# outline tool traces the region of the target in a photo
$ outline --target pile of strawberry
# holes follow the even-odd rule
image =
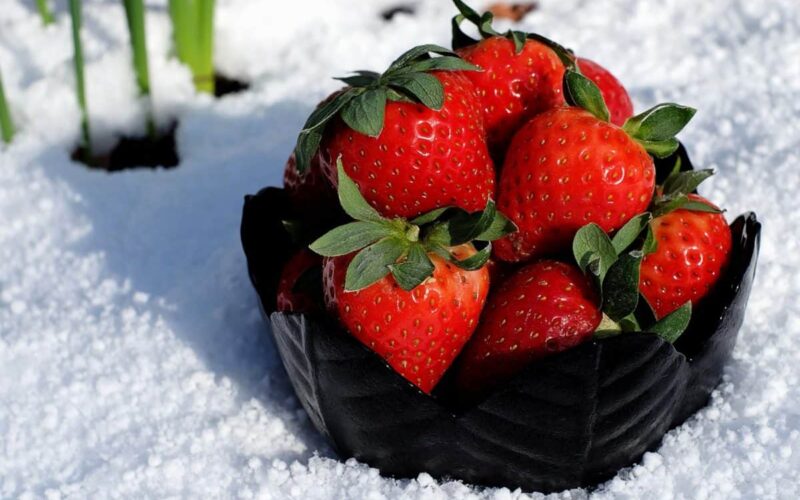
[[[724,272],[732,246],[730,229],[718,207],[693,192],[711,171],[681,171],[679,161],[658,186],[654,158],[670,157],[679,146],[675,136],[695,114],[693,108],[663,103],[635,116],[627,91],[607,70],[536,34],[494,31],[491,13],[480,15],[459,0],[454,1],[460,12],[453,20],[453,51],[432,44],[413,48],[395,60],[383,74],[362,70],[341,79],[347,86],[330,96],[309,116],[285,171],[285,188],[296,210],[310,220],[342,212],[351,221],[327,232],[291,258],[283,270],[277,300],[278,310],[323,314],[322,303],[348,332],[385,359],[396,371],[429,394],[452,366],[456,389],[465,399],[479,396],[536,360],[592,339],[629,331],[657,333],[672,343],[687,327],[692,311]],[[463,21],[473,22],[482,38],[475,41],[460,30]]]

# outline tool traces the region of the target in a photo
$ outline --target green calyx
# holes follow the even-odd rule
[[[451,71],[478,70],[478,68],[461,59],[452,51],[436,45],[423,45],[411,49],[396,59],[383,74],[369,71],[357,71],[351,76],[337,78],[348,85],[346,89],[312,112],[298,136],[295,151],[297,169],[301,173],[305,172],[320,144],[326,126],[335,116],[340,116],[347,126],[358,132],[371,137],[378,137],[383,129],[386,101],[419,103],[433,110],[441,109],[445,100],[443,84],[430,71]]]
[[[660,192],[653,200],[651,207],[654,216],[658,217],[679,209],[701,212],[714,213],[722,213],[719,209],[701,201],[690,199],[689,195],[695,192],[699,185],[714,174],[713,170],[709,169],[681,171],[681,163],[679,158],[675,164],[672,171],[662,184]]]
[[[575,58],[570,50],[547,38],[537,34],[519,31],[509,30],[504,33],[498,32],[492,27],[494,16],[490,11],[480,14],[461,0],[452,0],[459,12],[452,20],[452,46],[454,50],[476,44],[478,41],[467,35],[462,31],[460,26],[463,21],[468,21],[477,27],[479,33],[483,39],[499,36],[511,40],[514,44],[516,53],[519,54],[522,50],[526,40],[534,40],[542,43],[552,49],[558,56],[567,68],[576,67]]]
[[[691,302],[656,323],[652,310],[643,310],[646,303],[639,291],[640,270],[642,261],[646,255],[656,250],[656,243],[650,224],[654,214],[646,212],[632,218],[611,238],[595,223],[582,227],[573,238],[573,254],[578,265],[585,274],[592,277],[600,293],[603,318],[595,333],[596,338],[603,338],[630,331],[645,331],[657,334],[669,342],[673,342],[685,331],[691,316]],[[640,325],[649,325],[644,328]]]
[[[516,230],[516,226],[498,210],[491,199],[482,212],[470,213],[456,207],[440,208],[409,221],[401,218],[389,219],[382,216],[363,198],[355,182],[345,173],[341,159],[337,159],[339,200],[344,210],[355,221],[333,229],[312,243],[309,248],[322,256],[335,257],[357,252],[350,263],[345,276],[345,291],[356,291],[367,287],[391,273],[399,286],[405,290],[411,290],[422,283],[433,274],[434,265],[429,256],[435,254],[464,270],[475,270],[485,265],[491,254],[491,242]],[[453,255],[449,248],[471,242],[480,247],[475,254],[461,261]]]
[[[652,155],[658,158],[664,158],[675,152],[678,147],[678,141],[674,138],[688,123],[696,113],[696,109],[672,103],[663,103],[655,106],[638,115],[629,118],[622,127],[632,138],[638,142]]]

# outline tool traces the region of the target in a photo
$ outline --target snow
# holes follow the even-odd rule
[[[72,94],[71,48],[65,2],[57,2],[57,24],[43,29],[28,0],[4,0],[0,15],[0,66],[20,133],[0,159],[0,498],[300,498],[307,499],[528,498],[517,490],[483,489],[457,482],[439,482],[424,473],[414,480],[388,480],[364,464],[336,457],[299,407],[258,312],[237,235],[243,195],[280,182],[282,165],[310,108],[338,85],[329,78],[356,68],[380,69],[411,44],[448,41],[449,1],[415,1],[417,16],[399,15],[388,24],[376,14],[396,1],[312,0],[301,2],[218,0],[217,66],[229,75],[252,80],[251,91],[217,100],[194,95],[188,72],[168,56],[169,28],[163,1],[149,1],[148,33],[155,104],[161,126],[179,117],[178,142],[182,163],[176,170],[139,170],[110,174],[88,170],[68,159],[79,135],[79,113]],[[669,99],[701,109],[683,136],[697,164],[719,171],[703,192],[735,214],[755,209],[765,226],[759,274],[734,358],[709,408],[667,435],[661,447],[595,490],[563,492],[556,498],[794,498],[800,487],[800,242],[792,217],[800,184],[800,14],[795,1],[606,0],[599,2],[540,0],[541,7],[522,23],[606,65],[629,85],[638,109]],[[144,131],[144,116],[134,88],[121,1],[85,0],[85,33],[91,120],[97,141],[108,146],[116,134]]]

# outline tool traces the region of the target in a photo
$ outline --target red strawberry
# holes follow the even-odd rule
[[[632,115],[632,106],[629,96],[618,80],[601,66],[587,59],[577,59],[567,50],[555,43],[537,35],[511,31],[501,34],[491,28],[491,14],[480,15],[461,0],[454,0],[462,17],[454,19],[453,46],[465,60],[481,68],[482,72],[470,72],[466,74],[475,85],[482,104],[490,148],[497,158],[501,158],[516,130],[536,114],[563,105],[565,101],[562,89],[566,62],[571,68],[576,65],[599,87],[611,113],[612,123],[622,125],[626,119]],[[459,28],[460,19],[468,20],[477,26],[483,38],[480,42],[467,37]]]
[[[633,105],[631,99],[626,90],[619,80],[606,69],[600,65],[588,59],[582,58],[577,58],[577,64],[583,74],[597,85],[608,108],[611,123],[622,126],[627,119],[633,115]]]
[[[494,196],[495,171],[488,153],[480,107],[472,83],[462,74],[434,71],[433,76],[440,82],[444,90],[444,104],[440,110],[433,110],[421,104],[405,102],[388,102],[385,107],[385,126],[378,137],[371,137],[353,130],[342,121],[338,119],[328,132],[322,146],[322,169],[333,184],[337,181],[335,161],[340,155],[347,174],[356,182],[367,201],[384,216],[411,218],[434,209],[446,206],[458,206],[468,211],[482,210],[488,199]]]
[[[321,309],[319,299],[312,290],[302,289],[304,284],[309,288],[316,286],[321,287],[319,282],[314,283],[314,277],[311,273],[317,273],[315,277],[318,281],[320,276],[319,270],[322,264],[322,257],[306,249],[302,249],[290,258],[282,270],[278,286],[277,301],[277,310],[284,312],[315,312]],[[311,275],[312,279],[306,279]]]
[[[588,278],[573,266],[556,261],[544,260],[523,267],[492,292],[479,327],[465,349],[461,359],[457,379],[458,386],[466,395],[475,396],[511,377],[533,360],[573,347],[590,338],[602,319],[598,297]]]
[[[430,393],[474,331],[487,295],[489,284],[489,273],[485,267],[474,271],[465,271],[433,254],[429,255],[435,267],[432,277],[408,292],[399,286],[392,275],[388,275],[364,289],[348,293],[344,287],[346,271],[352,255],[325,259],[323,279],[326,304],[354,336],[381,356],[398,372],[425,392]],[[450,249],[456,258],[466,258],[476,253],[471,244]]]
[[[541,114],[523,126],[515,136],[507,153],[499,184],[498,208],[518,225],[519,231],[496,243],[496,256],[503,260],[517,262],[567,249],[575,233],[583,225],[594,222],[607,232],[617,230],[630,218],[646,209],[653,195],[655,180],[654,163],[647,151],[620,128],[599,119],[581,108],[568,107],[555,109]]]
[[[642,263],[640,274],[640,290],[658,317],[662,318],[690,300],[694,306],[709,292],[720,276],[728,261],[732,245],[731,230],[722,214],[679,209],[656,218],[650,223],[657,245],[656,251],[646,256]],[[709,201],[697,195],[689,194],[689,200],[714,207]]]
[[[525,41],[523,48],[517,54],[514,41],[502,36],[492,36],[472,45],[459,49],[458,53],[467,61],[483,69],[481,72],[465,72],[466,76],[475,84],[483,108],[489,144],[493,151],[503,151],[516,130],[534,115],[563,103],[562,88],[564,65],[554,51],[543,43],[532,40]]]
[[[293,208],[301,213],[310,214],[319,213],[337,205],[336,193],[323,173],[319,161],[319,155],[315,155],[312,159],[308,169],[304,174],[300,174],[296,167],[295,155],[291,154],[285,166],[283,181],[286,192]]]
[[[425,45],[408,50],[392,63],[383,74],[363,70],[341,80],[350,86],[311,114],[300,132],[295,150],[298,168],[302,172],[307,169],[317,151],[321,152],[321,162],[324,173],[335,186],[338,182],[337,159],[341,159],[346,172],[355,182],[368,203],[384,216],[411,218],[445,206],[457,206],[469,212],[481,211],[494,194],[495,170],[487,148],[481,107],[473,85],[462,72],[479,70],[451,51],[434,45]]]

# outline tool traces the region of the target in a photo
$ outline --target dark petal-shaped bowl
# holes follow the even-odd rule
[[[395,372],[386,362],[326,318],[274,312],[275,288],[282,264],[292,247],[281,223],[283,196],[279,189],[269,188],[246,198],[242,228],[242,238],[250,273],[286,369],[298,397],[317,429],[329,438],[342,457],[353,457],[379,469],[385,475],[410,478],[422,472],[478,484],[547,491],[594,485],[614,475],[620,468],[636,463],[645,452],[658,446],[665,433],[705,406],[730,356],[742,321],[755,272],[761,228],[754,214],[741,215],[732,225],[734,248],[731,264],[713,291],[696,309],[690,327],[673,347],[654,334],[632,333],[587,343],[536,362],[474,407],[457,412],[435,397],[426,395]]]

